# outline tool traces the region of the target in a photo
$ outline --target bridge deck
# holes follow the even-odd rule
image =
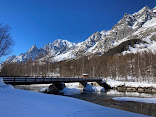
[[[100,78],[79,78],[81,77],[77,78],[61,77],[50,77],[52,78],[46,77],[2,77],[4,82],[4,83],[14,85],[23,85],[38,84],[48,84],[56,82],[63,82],[67,83],[74,82],[93,82],[102,81],[102,79]]]

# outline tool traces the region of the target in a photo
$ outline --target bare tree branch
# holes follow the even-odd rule
[[[11,52],[11,47],[12,47],[14,43],[10,35],[10,30],[11,28],[7,25],[3,25],[1,22],[0,27],[0,57],[7,55]]]

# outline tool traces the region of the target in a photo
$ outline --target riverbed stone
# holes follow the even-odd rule
[[[144,92],[144,88],[139,87],[137,90],[138,92],[143,93]]]
[[[153,88],[152,91],[154,93],[156,93],[156,88]]]
[[[54,85],[52,85],[54,84],[50,85],[48,90],[47,93],[52,94],[58,94],[59,92],[58,88]]]
[[[127,87],[127,91],[130,92],[135,92],[136,90],[136,88],[132,87]]]
[[[126,87],[124,86],[118,86],[117,89],[118,91],[122,91],[125,92],[126,91]]]
[[[147,89],[146,87],[145,92],[150,93],[152,92],[152,88],[150,87],[148,88]]]

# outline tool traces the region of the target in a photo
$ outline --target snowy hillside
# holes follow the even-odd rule
[[[125,14],[123,17],[111,30],[107,31],[104,30],[100,32],[96,32],[94,33],[84,41],[77,44],[69,42],[70,41],[59,39],[55,41],[44,46],[43,48],[39,49],[35,46],[33,46],[25,53],[21,54],[18,56],[13,56],[8,58],[6,62],[18,62],[25,61],[31,58],[33,60],[37,59],[40,61],[48,60],[52,62],[53,62],[71,59],[76,59],[80,57],[95,54],[100,54],[100,55],[106,52],[110,49],[115,47],[125,41],[133,39],[141,39],[147,42],[147,44],[146,45],[141,43],[129,48],[130,49],[125,52],[123,52],[124,54],[129,53],[144,52],[142,51],[150,50],[154,52],[156,47],[156,6],[152,9],[146,6],[137,12],[133,14]]]

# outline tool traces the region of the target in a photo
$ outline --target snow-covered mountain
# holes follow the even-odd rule
[[[16,56],[14,55],[7,58],[6,62],[24,62],[28,60],[42,59],[46,59],[44,58],[48,59],[53,57],[64,53],[75,47],[75,43],[72,43],[66,40],[63,40],[60,39],[56,40],[52,43],[50,43],[46,45],[42,48],[39,49],[35,46],[37,45],[33,45],[26,53],[23,53],[18,56]]]
[[[6,61],[7,62],[25,62],[29,60],[33,60],[41,58],[44,56],[45,56],[46,52],[44,49],[39,49],[35,46],[37,45],[33,45],[26,53],[22,53],[18,56],[12,55],[14,56],[9,57]]]
[[[38,49],[35,45],[30,48],[26,53],[21,54],[18,56],[13,56],[8,58],[6,62],[20,62],[25,61],[31,58],[33,60],[37,59],[40,61],[48,60],[53,61],[60,61],[70,59],[74,59],[78,58],[82,56],[85,56],[93,54],[103,54],[108,51],[108,50],[117,46],[123,42],[128,40],[135,39],[141,39],[147,42],[147,43],[142,44],[142,43],[136,45],[135,48],[129,47],[129,51],[128,49],[127,52],[123,52],[124,54],[126,53],[130,53],[139,51],[156,50],[156,6],[152,9],[146,6],[137,12],[133,14],[125,14],[123,17],[111,30],[107,31],[104,30],[100,32],[95,32],[84,41],[78,44],[72,43],[66,40],[63,40],[59,39],[53,42],[46,45],[42,48]]]
[[[43,48],[44,50],[49,52],[50,54],[54,56],[64,53],[73,48],[74,48],[75,44],[76,43],[72,43],[66,40],[63,40],[60,39],[56,40],[52,43],[50,43],[44,46]]]

